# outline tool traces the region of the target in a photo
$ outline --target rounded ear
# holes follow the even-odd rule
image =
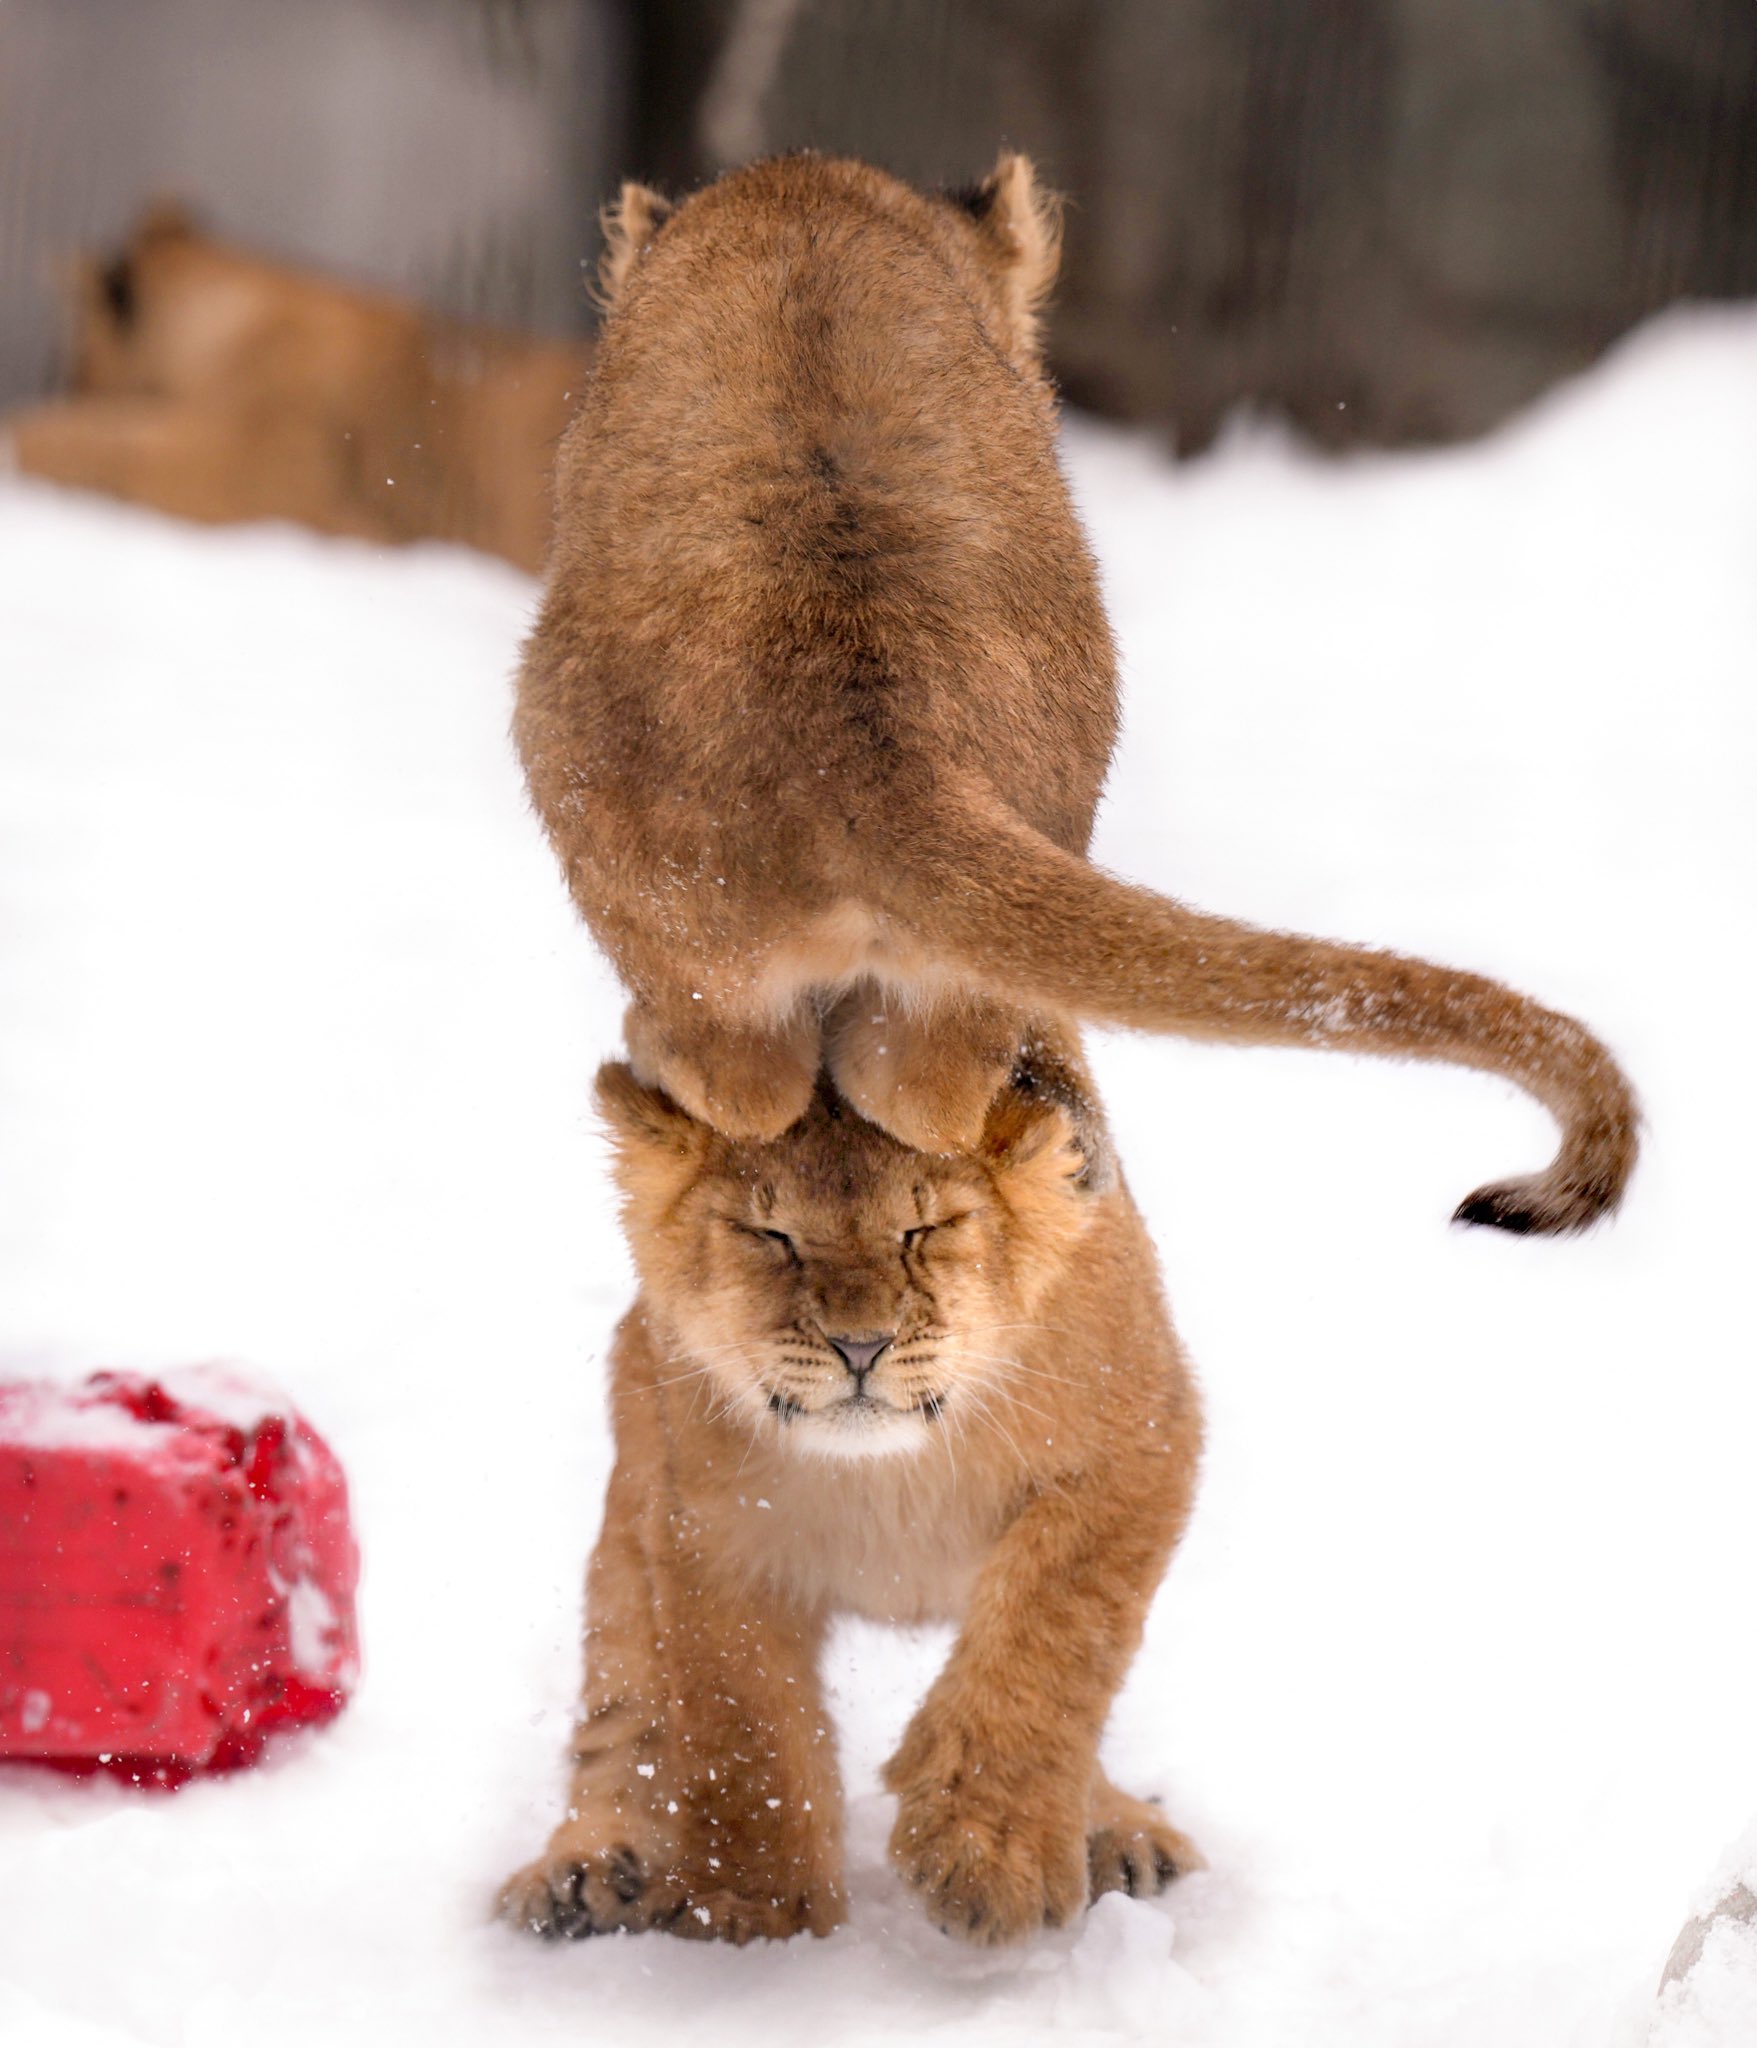
[[[1046,1150],[1070,1150],[1078,1163],[1073,1182],[1084,1195],[1106,1195],[1118,1183],[1119,1173],[1112,1137],[1076,1038],[1041,1028],[1027,1037],[1005,1087],[990,1108],[990,1134],[1003,1137],[1013,1127],[1026,1133],[1013,1155],[1035,1157]],[[1048,1111],[1060,1112],[1061,1130],[1043,1121]]]
[[[625,1163],[641,1156],[692,1160],[700,1149],[704,1128],[661,1091],[640,1082],[629,1065],[620,1061],[603,1064],[597,1073],[594,1091],[595,1103]]]
[[[1011,1083],[999,1093],[989,1111],[982,1142],[982,1153],[1016,1198],[1019,1194],[1085,1193],[1092,1185],[1091,1165],[1077,1119],[1066,1105],[1044,1094]]]
[[[151,201],[137,219],[124,242],[110,251],[85,253],[59,261],[58,279],[86,333],[121,334],[135,327],[139,314],[139,258],[169,243],[196,240],[200,231],[195,217],[180,200],[162,196]]]
[[[1020,152],[1003,149],[988,177],[954,196],[954,203],[975,223],[981,248],[997,278],[1008,328],[1006,343],[1022,367],[1040,371],[1040,313],[1059,268],[1062,208],[1061,196],[1041,189],[1030,160]]]
[[[187,203],[175,195],[162,194],[152,198],[142,212],[130,237],[131,244],[136,245],[154,240],[193,239],[201,233],[201,221]]]
[[[600,218],[606,244],[600,259],[598,301],[607,312],[615,307],[634,266],[673,210],[671,203],[648,187],[632,181],[624,181],[617,199],[603,209]]]

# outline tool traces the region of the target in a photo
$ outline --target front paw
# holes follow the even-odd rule
[[[973,1736],[970,1716],[927,1708],[917,1715],[884,1775],[900,1802],[889,1853],[905,1881],[920,1895],[929,1917],[946,1932],[975,1943],[997,1945],[1023,1940],[1045,1926],[1060,1926],[1079,1912],[1087,1897],[1085,1790],[1090,1774],[1040,1755],[1029,1762],[1009,1759]]]
[[[1029,1804],[1002,1809],[963,1793],[942,1791],[923,1798],[904,1797],[891,1837],[890,1854],[904,1880],[918,1893],[929,1916],[943,1931],[974,1943],[999,1946],[1023,1940],[1043,1928],[1063,1925],[1080,1911],[1087,1898],[1086,1838],[1076,1812],[1032,1811]]]
[[[1120,1820],[1094,1827],[1086,1840],[1090,1898],[1094,1901],[1109,1891],[1122,1891],[1133,1897],[1153,1897],[1177,1878],[1205,1867],[1205,1860],[1193,1842],[1149,1808],[1145,1817],[1135,1822]]]
[[[684,1907],[667,1922],[668,1931],[680,1937],[725,1941],[741,1947],[756,1939],[785,1940],[803,1933],[828,1934],[843,1918],[839,1899],[827,1894],[804,1893],[791,1896],[752,1896],[721,1888],[692,1893]]]
[[[548,1940],[575,1939],[619,1931],[661,1930],[690,1939],[726,1941],[741,1946],[757,1939],[787,1939],[801,1933],[828,1934],[844,1917],[840,1892],[828,1881],[785,1892],[766,1892],[760,1879],[730,1888],[713,1872],[698,1880],[643,1856],[625,1841],[599,1847],[578,1839],[563,1827],[544,1855],[514,1875],[500,1891],[499,1916],[528,1932]]]
[[[674,1883],[654,1873],[634,1848],[625,1842],[601,1846],[569,1842],[564,1828],[541,1857],[519,1871],[502,1887],[498,1900],[499,1917],[543,1939],[575,1939],[625,1929],[633,1931],[667,1923],[682,1902]]]

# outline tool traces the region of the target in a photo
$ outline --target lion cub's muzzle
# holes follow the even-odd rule
[[[866,1377],[880,1357],[895,1341],[895,1330],[881,1334],[862,1337],[825,1334],[825,1340],[854,1378],[857,1392],[864,1393]]]
[[[805,1445],[817,1452],[841,1458],[863,1458],[905,1451],[921,1442],[921,1432],[940,1418],[945,1390],[933,1373],[938,1345],[915,1338],[903,1339],[897,1330],[829,1331],[819,1326],[813,1333],[815,1357],[810,1364],[796,1353],[764,1386],[769,1411],[782,1426],[796,1425]]]

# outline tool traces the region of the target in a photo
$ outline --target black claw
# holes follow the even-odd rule
[[[632,1904],[639,1900],[646,1888],[646,1876],[638,1858],[632,1848],[626,1845],[618,1845],[610,1851],[607,1860],[606,1882],[617,1898],[624,1904]]]
[[[552,1909],[546,1920],[539,1924],[538,1930],[547,1939],[580,1939],[595,1931],[592,1915],[583,1894],[584,1871],[574,1868],[550,1885]]]

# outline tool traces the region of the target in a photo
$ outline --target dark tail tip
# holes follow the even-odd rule
[[[1482,1189],[1466,1198],[1454,1212],[1452,1221],[1468,1225],[1492,1227],[1518,1234],[1531,1234],[1540,1228],[1533,1207],[1511,1199],[1511,1191],[1504,1189]]]
[[[1520,1235],[1569,1235],[1585,1230],[1614,1208],[1621,1190],[1607,1183],[1556,1182],[1540,1177],[1489,1185],[1473,1192],[1455,1210],[1452,1221],[1466,1225],[1489,1227]]]

